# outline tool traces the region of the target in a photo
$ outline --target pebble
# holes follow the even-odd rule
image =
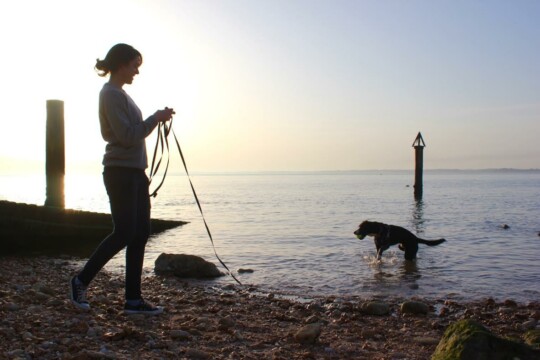
[[[206,331],[208,330],[210,326],[210,322],[208,318],[206,317],[200,317],[198,320],[197,324],[196,322],[196,329],[200,330],[201,331]]]
[[[499,314],[508,314],[513,312],[513,309],[508,307],[501,307],[497,310]]]
[[[70,338],[65,337],[65,338],[60,339],[60,341],[59,341],[61,345],[67,346],[71,344],[72,343],[72,339]]]
[[[321,326],[318,322],[314,324],[309,324],[305,326],[298,330],[294,336],[294,339],[298,342],[304,344],[314,344],[319,337],[321,333]]]
[[[390,307],[387,303],[371,301],[372,302],[363,303],[361,306],[362,311],[370,315],[385,315],[389,313],[390,311]]]
[[[21,308],[20,307],[18,304],[14,303],[9,303],[5,305],[4,308],[9,311],[17,311]]]
[[[8,352],[8,356],[13,357],[20,357],[25,355],[25,351],[21,349],[18,349]]]
[[[230,316],[226,316],[228,317],[222,318],[219,321],[219,325],[220,329],[227,329],[231,328],[235,326],[235,321]]]
[[[252,269],[248,269],[240,268],[239,270],[238,268],[238,273],[241,274],[248,273],[252,273],[255,271]]]
[[[522,324],[522,329],[525,330],[531,330],[536,329],[538,322],[536,319],[530,319]]]
[[[47,303],[48,307],[49,306],[55,307],[64,305],[64,301],[61,300],[56,298],[51,298]]]
[[[505,300],[504,303],[505,306],[514,308],[517,307],[517,303],[513,300],[507,299],[509,300]]]
[[[323,306],[320,305],[322,304],[316,303],[315,302],[307,305],[306,308],[309,311],[318,312],[322,312],[324,310]]]
[[[40,347],[44,349],[48,349],[56,345],[56,343],[51,341],[45,341],[40,344]]]
[[[228,291],[235,290],[236,286],[233,284],[227,284],[222,287],[222,289]]]
[[[37,291],[47,295],[52,296],[56,295],[56,292],[50,287],[46,285],[42,284],[38,284],[33,288]]]
[[[368,329],[363,329],[360,334],[362,338],[366,339],[369,338],[373,338],[379,335],[379,330],[374,328],[366,328]]]
[[[407,357],[407,355],[403,353],[397,352],[396,352],[391,355],[391,359],[397,359],[395,360],[400,359],[406,359]]]
[[[191,334],[189,332],[182,330],[171,330],[169,333],[172,339],[176,340],[181,341],[189,340],[191,338]]]
[[[324,350],[325,353],[333,355],[334,354],[336,354],[336,350],[335,350],[331,347],[325,347]]]
[[[185,356],[190,359],[210,359],[211,357],[211,355],[206,352],[196,349],[190,348],[185,351]]]
[[[22,339],[25,341],[32,341],[34,338],[35,337],[31,334],[33,333],[28,332],[24,332],[22,335]]]
[[[29,276],[33,275],[33,271],[30,269],[22,269],[21,271],[21,275],[25,276]]]
[[[90,327],[87,332],[86,335],[86,336],[90,337],[95,338],[99,337],[101,332],[99,328],[95,327]]]
[[[133,321],[134,323],[138,323],[146,321],[146,316],[143,314],[131,314],[127,316],[129,320]]]
[[[424,345],[437,345],[440,341],[439,339],[428,337],[416,337],[412,340],[419,344]]]

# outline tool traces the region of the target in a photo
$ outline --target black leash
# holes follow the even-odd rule
[[[171,130],[180,156],[187,176],[195,199],[205,226],[208,235],[211,242],[214,253],[216,257],[223,267],[227,270],[229,275],[240,285],[242,284],[233,274],[227,266],[221,259],[217,253],[215,246],[214,241],[207,223],[198,197],[194,187],[178,140],[172,127],[172,117],[168,126],[164,123],[160,122],[158,126],[158,133],[151,166],[149,179],[151,183],[153,178],[157,173],[162,161],[164,152],[166,147],[167,153],[167,161],[162,180],[156,188],[150,195],[152,197],[156,197],[158,191],[163,185],[168,170],[170,157],[168,138]],[[161,149],[161,155],[156,165],[156,158],[158,149]]]
[[[154,191],[150,193],[150,197],[156,197],[158,191],[162,186],[165,180],[167,174],[169,163],[170,156],[169,155],[169,151],[168,136],[172,127],[172,118],[168,128],[164,123],[160,122],[158,125],[157,139],[155,147],[149,176],[149,182],[151,183],[153,178],[157,173],[160,166],[163,158],[164,148],[164,143],[167,150],[167,162],[163,177],[161,181]],[[161,155],[156,165],[155,162],[159,146],[161,149]]]

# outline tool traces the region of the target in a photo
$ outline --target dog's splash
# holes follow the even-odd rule
[[[398,255],[398,253],[394,251],[388,251],[383,254],[382,259],[378,259],[376,253],[372,253],[366,254],[362,256],[363,260],[372,268],[379,268],[382,266],[389,266],[393,267],[400,263],[402,260]]]

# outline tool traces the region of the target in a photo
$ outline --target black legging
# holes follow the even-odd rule
[[[141,279],[145,248],[150,232],[150,210],[149,187],[148,179],[144,171],[140,169],[120,167],[105,167],[103,177],[110,203],[112,219],[114,227],[113,232],[104,239],[92,255],[78,277],[83,284],[88,285],[96,275],[110,259],[126,246],[125,293],[126,299],[132,300],[141,299]]]

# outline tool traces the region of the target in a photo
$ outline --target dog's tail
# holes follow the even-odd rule
[[[418,243],[421,243],[430,246],[435,246],[440,244],[446,241],[445,239],[434,240],[430,240],[418,239]]]

